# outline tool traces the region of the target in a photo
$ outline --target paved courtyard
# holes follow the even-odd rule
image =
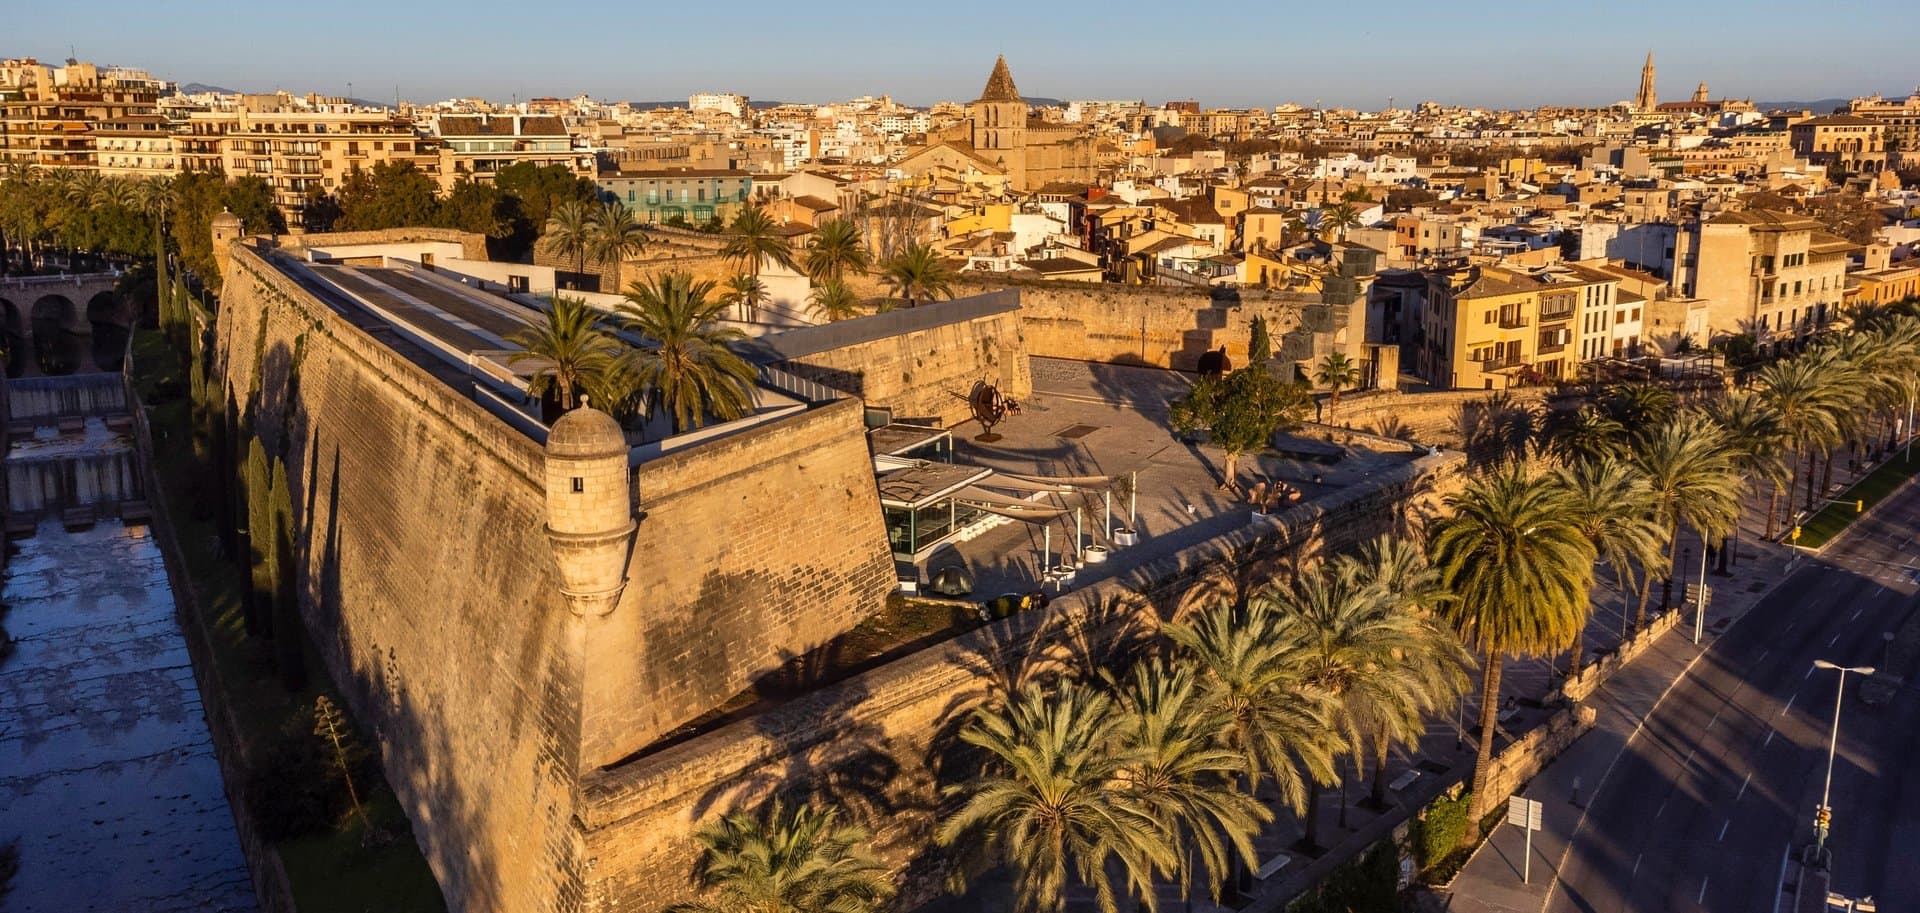
[[[974,441],[979,426],[968,423],[954,429],[958,460],[1024,476],[1062,478],[1138,474],[1137,546],[1116,549],[1108,562],[1081,567],[1071,585],[1079,589],[1124,570],[1171,555],[1253,522],[1249,505],[1220,489],[1221,454],[1212,448],[1183,443],[1170,431],[1169,404],[1192,386],[1188,375],[1156,369],[1033,358],[1034,395],[1022,405],[1022,412],[994,428],[1003,439],[989,444]],[[1041,556],[1048,537],[1041,526],[1008,520],[953,545],[953,553],[975,573],[977,598],[1041,587]],[[1403,448],[1372,450],[1343,446],[1331,465],[1272,454],[1242,457],[1239,477],[1245,486],[1262,479],[1282,480],[1300,489],[1309,500],[1411,460],[1416,455]],[[1101,492],[1046,496],[1053,506],[1082,509],[1083,544],[1114,547],[1104,528]],[[1054,561],[1073,550],[1072,514],[1050,524]],[[1114,526],[1124,526],[1128,504],[1118,494],[1112,500]],[[953,555],[935,555],[928,567],[957,563]],[[1325,441],[1302,445],[1331,451]]]

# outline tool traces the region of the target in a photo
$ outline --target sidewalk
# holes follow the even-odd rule
[[[1788,548],[1763,541],[1765,500],[1756,512],[1750,501],[1730,577],[1708,577],[1712,594],[1699,647],[1693,644],[1694,625],[1690,606],[1676,610],[1684,613],[1680,623],[1596,690],[1585,703],[1597,712],[1595,727],[1575,742],[1517,794],[1542,803],[1542,829],[1532,835],[1531,883],[1521,883],[1526,836],[1518,827],[1500,825],[1449,886],[1439,893],[1449,896],[1448,909],[1470,913],[1532,913],[1543,908],[1555,874],[1585,813],[1573,800],[1576,779],[1581,803],[1593,796],[1650,712],[1709,645],[1770,592],[1800,558]],[[1683,567],[1678,582],[1689,580],[1688,569]]]

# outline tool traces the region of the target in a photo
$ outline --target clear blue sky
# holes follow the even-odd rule
[[[917,105],[976,97],[997,53],[1005,53],[1023,95],[1070,98],[1198,99],[1203,105],[1266,106],[1288,101],[1374,108],[1423,100],[1492,106],[1607,103],[1632,97],[1645,51],[1655,51],[1662,99],[1684,99],[1702,79],[1719,95],[1767,100],[1805,100],[1871,92],[1904,92],[1920,82],[1911,43],[1916,15],[1907,4],[1854,0],[1841,12],[1804,1],[1675,0],[1507,5],[1497,12],[1472,3],[1374,2],[1257,3],[997,2],[946,4],[916,0],[808,4],[759,0],[629,0],[616,4],[482,0],[336,0],[315,4],[82,0],[8,4],[0,55],[63,59],[72,45],[83,60],[143,67],[165,78],[252,91],[347,91],[364,98],[433,101],[461,94],[498,99],[586,94],[610,100],[670,100],[698,91],[733,91],[768,100],[826,101],[882,92]]]

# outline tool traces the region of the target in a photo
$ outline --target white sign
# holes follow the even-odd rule
[[[1524,827],[1530,830],[1539,830],[1542,826],[1542,803],[1519,796],[1509,798],[1507,821],[1509,825]]]
[[[1525,833],[1526,841],[1523,857],[1523,883],[1530,883],[1531,833],[1542,828],[1542,803],[1519,796],[1514,796],[1509,798],[1507,821],[1509,825],[1522,827]]]

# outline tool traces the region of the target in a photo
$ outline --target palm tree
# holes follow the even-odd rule
[[[1326,209],[1326,227],[1336,231],[1340,240],[1344,241],[1347,231],[1360,224],[1355,207],[1348,203],[1343,202]]]
[[[1300,645],[1305,682],[1331,697],[1332,725],[1358,768],[1378,738],[1412,742],[1424,731],[1423,713],[1435,705],[1423,663],[1404,661],[1407,656],[1423,651],[1428,645],[1417,616],[1400,610],[1398,600],[1383,587],[1371,585],[1357,562],[1337,560],[1266,594],[1279,620],[1277,634]],[[1307,810],[1307,843],[1318,846],[1319,803],[1310,797]]]
[[[1665,423],[1673,414],[1677,406],[1676,397],[1670,389],[1654,383],[1618,384],[1609,389],[1605,405],[1611,417],[1631,433],[1640,433],[1645,429]]]
[[[1177,866],[1170,836],[1160,822],[1120,786],[1127,756],[1117,749],[1130,737],[1131,719],[1116,711],[1111,698],[1082,684],[1069,682],[1049,693],[1036,684],[1024,688],[1001,709],[980,708],[959,737],[989,754],[989,761],[977,777],[944,790],[947,797],[962,800],[962,807],[938,827],[935,840],[944,847],[966,842],[1013,868],[1017,908],[1028,913],[1062,910],[1068,879],[1093,887],[1102,912],[1117,913],[1117,896],[1107,868],[1116,860],[1131,890],[1149,898],[1153,873]]]
[[[1314,383],[1331,388],[1331,394],[1327,414],[1328,424],[1332,423],[1334,412],[1337,408],[1340,393],[1344,388],[1357,386],[1360,380],[1360,368],[1341,352],[1331,352],[1320,362],[1314,377]]]
[[[1597,559],[1613,567],[1616,583],[1622,595],[1622,616],[1633,575],[1631,569],[1636,566],[1650,579],[1652,575],[1667,573],[1666,533],[1654,517],[1651,490],[1629,464],[1610,456],[1568,464],[1556,469],[1556,477],[1569,496],[1574,522],[1596,551]],[[1572,676],[1580,672],[1583,638],[1575,639],[1567,673]]]
[[[1626,434],[1624,426],[1605,412],[1591,405],[1583,405],[1573,412],[1548,412],[1547,428],[1548,451],[1566,463],[1623,456]]]
[[[871,255],[864,245],[858,226],[849,219],[842,218],[826,221],[817,226],[807,246],[805,261],[805,273],[816,283],[843,279],[846,273],[864,275],[871,266]]]
[[[743,321],[751,323],[757,320],[758,310],[770,297],[763,282],[755,276],[742,274],[729,278],[724,297],[729,302],[740,306]]]
[[[695,281],[688,273],[667,273],[630,284],[619,311],[629,329],[649,341],[624,355],[635,386],[671,415],[676,433],[702,426],[708,414],[723,421],[739,418],[751,410],[755,369],[726,345],[745,336],[739,329],[716,326],[727,304],[714,298],[712,281]]]
[[[571,410],[576,404],[575,392],[591,392],[615,371],[619,345],[599,328],[599,313],[577,297],[554,296],[541,324],[512,334],[507,340],[522,348],[507,359],[510,365],[526,361],[539,362],[528,382],[528,393],[538,399],[556,391],[561,410]],[[601,408],[608,409],[615,404],[602,401]]]
[[[1777,503],[1783,481],[1791,479],[1792,469],[1787,460],[1787,437],[1777,415],[1761,394],[1751,390],[1735,390],[1709,404],[1706,412],[1725,435],[1736,465],[1751,485],[1757,481],[1767,481],[1771,490],[1767,519],[1766,537],[1770,539],[1776,534]]]
[[[806,805],[787,807],[777,800],[761,815],[736,811],[700,829],[694,836],[702,848],[694,879],[709,899],[669,906],[666,913],[879,913],[896,892],[883,867],[861,846],[869,839],[866,830],[838,823],[835,809],[818,810]]]
[[[577,262],[576,274],[584,276],[584,264],[587,254],[593,243],[595,232],[594,208],[590,204],[580,201],[568,201],[555,207],[546,222],[539,243],[556,255],[575,258]]]
[[[1730,532],[1737,517],[1742,483],[1725,435],[1699,412],[1682,412],[1670,424],[1638,439],[1631,462],[1646,484],[1653,515],[1666,532],[1668,553],[1667,586],[1671,587],[1678,546],[1678,531],[1684,523],[1701,534],[1703,545]],[[1644,587],[1638,622],[1643,622],[1647,591]]]
[[[1814,359],[1794,358],[1774,362],[1762,368],[1757,377],[1756,388],[1761,399],[1772,411],[1784,436],[1786,446],[1806,456],[1810,467],[1813,449],[1820,444],[1837,439],[1839,432],[1838,414],[1844,405],[1844,399],[1837,386],[1830,381],[1830,369]],[[1789,508],[1792,504],[1799,458],[1790,458],[1786,484]],[[1810,499],[1812,483],[1810,471],[1808,482]]]
[[[810,294],[810,300],[815,310],[828,321],[837,321],[861,316],[861,300],[844,281],[837,279],[826,279],[816,286]]]
[[[1412,668],[1421,683],[1428,702],[1426,710],[1452,705],[1472,685],[1468,674],[1474,666],[1474,659],[1437,612],[1448,598],[1437,572],[1423,551],[1411,540],[1383,535],[1362,545],[1358,555],[1338,558],[1365,584],[1379,591],[1393,611],[1413,618],[1418,645],[1398,659]],[[1370,734],[1376,759],[1371,801],[1376,808],[1385,808],[1388,781],[1385,774],[1391,748],[1404,734],[1383,726]]]
[[[1588,611],[1588,598],[1595,557],[1594,547],[1576,525],[1567,492],[1550,478],[1514,466],[1471,481],[1464,490],[1446,499],[1453,514],[1439,525],[1432,543],[1433,561],[1451,598],[1441,613],[1463,642],[1484,656],[1479,747],[1472,783],[1472,805],[1468,821],[1476,822],[1489,810],[1488,782],[1499,702],[1502,661],[1507,656],[1547,656],[1566,649],[1580,632]],[[1478,827],[1468,827],[1463,843],[1478,838]]]
[[[1192,666],[1155,659],[1139,662],[1119,687],[1121,705],[1130,722],[1119,749],[1126,759],[1121,770],[1122,793],[1155,821],[1175,841],[1179,864],[1164,873],[1186,889],[1196,874],[1191,860],[1196,853],[1214,899],[1230,870],[1232,851],[1249,867],[1257,864],[1251,840],[1272,813],[1234,783],[1245,762],[1217,739],[1224,722],[1217,711],[1204,705],[1201,689]]]
[[[1200,670],[1204,706],[1222,715],[1226,722],[1221,730],[1228,746],[1242,758],[1250,792],[1256,792],[1262,777],[1271,777],[1283,802],[1298,814],[1306,808],[1307,780],[1332,781],[1334,753],[1344,749],[1330,725],[1333,716],[1328,695],[1306,682],[1305,657],[1298,647],[1281,639],[1278,619],[1269,605],[1251,604],[1243,611],[1222,603],[1198,612],[1191,622],[1166,626],[1165,633]]]
[[[591,224],[585,254],[599,261],[612,264],[614,280],[613,287],[620,288],[623,262],[626,258],[643,253],[649,242],[649,238],[626,206],[610,199],[592,211]]]
[[[727,231],[728,237],[721,254],[747,270],[748,275],[757,279],[765,260],[789,269],[797,269],[796,257],[791,242],[780,226],[757,205],[750,205],[741,209],[729,225]]]
[[[953,270],[930,246],[920,243],[912,243],[883,265],[883,280],[895,295],[905,300],[909,307],[915,307],[921,299],[952,298]]]

